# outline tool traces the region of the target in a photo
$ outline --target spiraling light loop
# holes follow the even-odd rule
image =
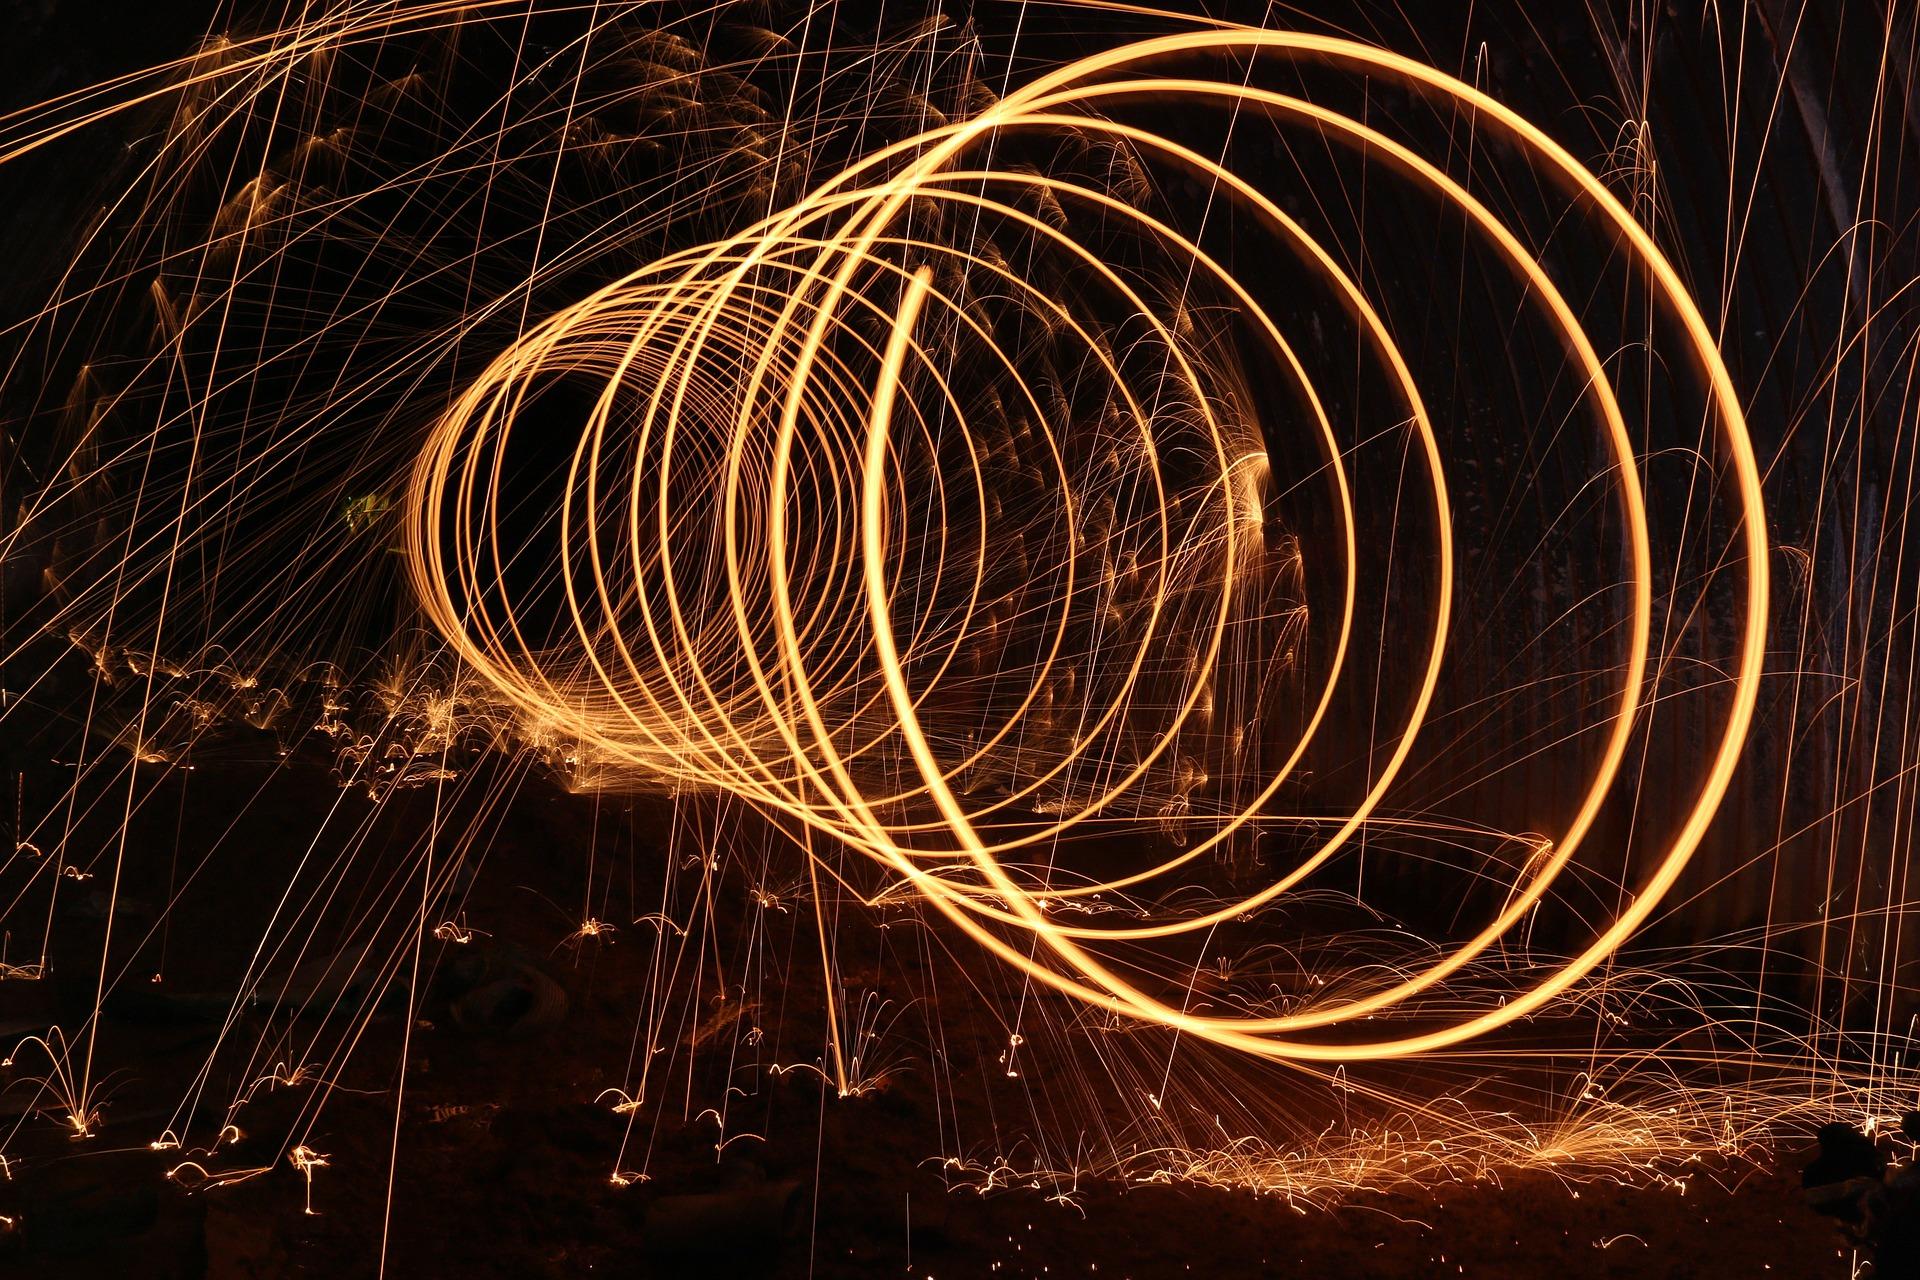
[[[1133,44],[1060,68],[964,120],[887,146],[738,236],[664,258],[561,311],[525,335],[443,417],[412,478],[408,551],[414,585],[431,619],[461,656],[525,712],[656,778],[730,792],[876,859],[983,946],[1033,979],[1101,1007],[1267,1057],[1349,1061],[1446,1048],[1535,1012],[1602,962],[1651,913],[1685,867],[1725,793],[1753,715],[1763,654],[1769,579],[1757,464],[1732,384],[1705,321],[1654,241],[1592,173],[1535,126],[1485,93],[1413,60],[1349,41],[1290,32],[1199,31]],[[1464,218],[1548,319],[1602,428],[1623,521],[1631,606],[1605,743],[1575,813],[1523,868],[1495,917],[1428,967],[1370,993],[1269,1016],[1200,1015],[1145,991],[1106,950],[1202,933],[1281,898],[1321,868],[1373,818],[1401,774],[1442,684],[1455,599],[1454,515],[1440,442],[1413,373],[1374,302],[1333,253],[1250,179],[1176,139],[1098,112],[1166,100],[1305,125],[1398,173]],[[1600,354],[1550,273],[1498,216],[1449,173],[1375,127],[1295,95],[1154,70],[1175,57],[1315,59],[1442,97],[1502,134],[1626,247],[1682,333],[1708,395],[1738,499],[1745,614],[1727,717],[1692,806],[1636,893],[1579,953],[1500,1006],[1400,1035],[1361,1041],[1350,1028],[1432,989],[1498,943],[1573,862],[1615,787],[1647,695],[1654,587],[1648,510],[1631,429]],[[1062,923],[1049,904],[1137,889],[1250,831],[1304,760],[1346,674],[1360,563],[1353,485],[1326,401],[1260,290],[1163,217],[1086,181],[993,161],[1010,139],[1052,134],[1095,139],[1196,179],[1243,213],[1345,306],[1402,405],[1427,492],[1438,582],[1415,694],[1384,765],[1309,856],[1253,893],[1206,911],[1111,926]],[[1189,819],[1202,836],[1149,868],[1090,883],[1044,884],[1009,861],[1095,821],[1150,811],[1167,776],[1199,773],[1181,744],[1209,732],[1213,672],[1231,664],[1269,484],[1260,433],[1231,411],[1179,305],[1106,258],[1079,218],[1129,234],[1232,309],[1306,405],[1340,523],[1342,611],[1324,678],[1296,741],[1230,804]],[[593,404],[569,457],[551,530],[519,544],[509,529],[526,501],[511,454],[554,384],[584,379]],[[1031,373],[1033,339],[995,308],[1008,299],[1056,355],[1047,381]],[[1007,389],[1003,437],[974,421],[983,387]],[[1003,756],[1020,761],[1000,795],[968,781]],[[1042,498],[1014,518],[1000,498],[1009,476]]]

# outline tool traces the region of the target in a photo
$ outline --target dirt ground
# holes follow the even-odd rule
[[[450,1026],[428,996],[414,1009],[397,1133],[395,1099],[408,1010],[399,984],[356,1035],[351,1019],[296,1017],[294,1029],[327,1061],[351,1038],[351,1063],[290,1088],[262,1087],[236,1120],[244,1134],[208,1157],[203,1148],[219,1121],[202,1112],[176,1150],[152,1151],[217,1035],[193,1005],[113,1004],[101,1026],[100,1062],[109,1070],[101,1131],[77,1143],[25,1108],[34,1069],[29,1050],[9,1070],[10,1176],[0,1184],[0,1213],[18,1221],[0,1236],[0,1276],[256,1279],[374,1275],[384,1240],[388,1275],[406,1277],[974,1277],[1376,1276],[1597,1277],[1849,1277],[1856,1264],[1832,1226],[1801,1203],[1798,1152],[1783,1153],[1775,1172],[1749,1164],[1690,1166],[1680,1189],[1517,1173],[1313,1207],[1241,1191],[1083,1180],[1069,1197],[1018,1180],[984,1195],[942,1169],[949,1134],[1015,1136],[991,1046],[1005,1037],[986,1002],[947,998],[929,1017],[948,1029],[940,1075],[913,1060],[863,1097],[838,1098],[816,1070],[677,1078],[629,1123],[600,1095],[625,1084],[655,948],[643,925],[583,946],[566,947],[567,915],[537,901],[580,901],[586,864],[568,853],[594,841],[629,851],[617,874],[644,877],[675,861],[652,847],[666,809],[635,804],[615,820],[580,797],[533,793],[491,833],[492,860],[466,900],[468,920],[532,954],[567,992],[566,1018],[530,1038],[475,1035]],[[204,766],[186,793],[133,831],[124,958],[135,975],[164,960],[163,992],[230,992],[301,847],[340,794],[307,769],[266,780],[253,765]],[[740,950],[750,912],[715,912],[713,954],[767,956],[766,1035],[787,1062],[818,1052],[824,987],[804,909],[778,915],[788,935]],[[97,926],[79,893],[61,919],[52,980],[8,984],[5,1028],[84,1025],[99,964]],[[420,793],[382,806],[376,826],[358,831],[366,862],[337,893],[356,913],[396,892],[395,867],[434,809]],[[848,923],[838,963],[867,987],[909,1001],[941,956],[894,947],[889,967],[874,949],[887,932]],[[138,904],[167,900],[166,875],[199,876],[168,915],[168,939],[139,923]],[[243,830],[203,864],[205,833],[226,831],[233,793],[244,786]],[[245,1075],[224,1058],[209,1093],[217,1113]],[[724,1094],[738,1113],[719,1152],[709,1101]],[[286,1157],[294,1133],[326,1162],[301,1174]],[[270,1024],[252,1015],[233,1032],[244,1055]],[[746,889],[730,883],[716,897],[743,903]],[[679,1043],[699,1043],[704,1031],[685,1025]],[[647,1174],[616,1186],[616,1167]]]
[[[1357,1200],[1332,1210],[1300,1209],[1246,1193],[1174,1187],[1087,1187],[1072,1206],[1018,1188],[986,1196],[945,1190],[936,1175],[898,1157],[868,1099],[860,1101],[817,1151],[765,1152],[698,1177],[618,1188],[607,1181],[604,1144],[593,1141],[595,1115],[500,1112],[486,1129],[453,1121],[404,1141],[393,1205],[388,1274],[401,1276],[552,1277],[586,1275],[792,1277],[1012,1277],[1345,1276],[1619,1277],[1850,1276],[1855,1260],[1831,1229],[1802,1206],[1795,1177],[1766,1172],[1700,1171],[1685,1191],[1591,1184],[1573,1189],[1540,1174]],[[302,1213],[300,1178],[287,1172],[192,1197],[164,1190],[154,1226],[122,1242],[16,1256],[0,1266],[6,1275],[209,1277],[219,1280],[371,1274],[384,1217],[384,1179],[335,1177],[316,1175],[314,1216]],[[674,1202],[694,1201],[695,1243],[667,1249],[649,1226]],[[773,1209],[790,1179],[799,1181],[785,1210]],[[381,1119],[369,1109],[364,1129],[371,1138]]]

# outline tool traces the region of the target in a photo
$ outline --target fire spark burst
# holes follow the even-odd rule
[[[5,991],[40,991],[13,1055],[21,1163],[47,1118],[75,1143],[134,1124],[195,1192],[295,1173],[306,1217],[344,1182],[381,1178],[387,1228],[409,1105],[445,1126],[495,1104],[409,1101],[443,1037],[545,1034],[584,994],[555,972],[622,972],[632,1040],[562,1087],[607,1113],[613,1187],[647,1184],[659,1134],[697,1128],[715,1158],[769,1136],[753,1101],[810,1074],[849,1108],[919,1073],[943,1116],[928,1158],[954,1188],[1036,1187],[1072,1205],[1084,1180],[1250,1187],[1298,1202],[1531,1169],[1683,1185],[1700,1159],[1740,1160],[1834,1112],[1886,1121],[1912,1096],[1884,949],[1869,1033],[1822,1003],[1832,918],[1776,920],[1677,952],[1643,933],[1700,900],[1703,863],[1769,710],[1772,568],[1768,470],[1713,307],[1660,229],[1644,120],[1620,163],[1588,161],[1494,91],[1372,42],[1102,5],[1062,5],[1063,31],[1017,38],[935,17],[878,34],[851,12],[387,1],[337,4],[284,29],[214,39],[189,58],[0,117],[0,173],[109,135],[134,139],[69,255],[5,334],[2,724],[14,738],[12,855],[0,863]],[[949,1043],[991,1028],[980,1075],[1026,1091],[1027,1132],[966,1132]],[[232,834],[277,811],[270,790],[324,771],[338,786],[273,856],[236,871]],[[537,797],[593,815],[577,846],[494,869]],[[381,1098],[392,1118],[384,1170],[322,1126],[339,1099]],[[146,1070],[141,1025],[203,1026],[190,1071]],[[1768,972],[1812,938],[1814,989],[1767,1009]],[[1410,236],[1435,247],[1423,278],[1395,268]],[[1500,360],[1461,330],[1497,316]],[[235,945],[184,945],[213,919]]]

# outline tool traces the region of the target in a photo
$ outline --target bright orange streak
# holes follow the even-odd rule
[[[1412,59],[1331,37],[1229,28],[1135,43],[1058,69],[969,118],[885,148],[734,239],[666,259],[567,308],[506,353],[442,420],[412,479],[408,549],[412,578],[431,619],[461,656],[516,704],[624,761],[676,779],[727,789],[843,841],[888,865],[987,950],[1044,984],[1104,1008],[1267,1057],[1344,1062],[1451,1047],[1542,1008],[1603,961],[1655,908],[1688,863],[1726,792],[1756,705],[1770,584],[1758,468],[1740,407],[1707,325],[1658,247],[1592,173],[1542,132],[1485,93]],[[1082,944],[1150,941],[1200,931],[1276,900],[1326,863],[1374,815],[1401,772],[1440,686],[1455,589],[1451,509],[1438,441],[1412,374],[1377,310],[1328,250],[1246,180],[1176,141],[1078,111],[1151,95],[1293,116],[1394,165],[1456,209],[1500,252],[1558,329],[1612,448],[1633,584],[1628,658],[1605,746],[1576,812],[1485,927],[1427,968],[1367,997],[1266,1018],[1196,1016],[1140,990]],[[1102,191],[1039,174],[954,168],[975,144],[1016,130],[1100,133],[1181,166],[1250,208],[1344,299],[1406,403],[1432,493],[1439,583],[1431,643],[1404,730],[1362,800],[1308,859],[1255,894],[1207,913],[1116,928],[1059,925],[1000,860],[1010,850],[1041,845],[1136,795],[1201,705],[1206,682],[1193,679],[1141,756],[1109,776],[1097,746],[1122,728],[1150,656],[1181,617],[1175,600],[1208,600],[1193,670],[1214,670],[1233,621],[1241,529],[1261,516],[1237,477],[1245,453],[1172,324],[1094,249],[989,190],[1006,185],[1096,207],[1225,288],[1302,388],[1321,429],[1345,532],[1345,604],[1331,673],[1303,733],[1281,766],[1194,848],[1122,880],[1046,891],[1047,898],[1105,894],[1168,873],[1247,829],[1306,753],[1345,667],[1359,547],[1340,447],[1302,364],[1252,292],[1174,227]],[[1576,191],[1630,249],[1683,331],[1709,391],[1739,494],[1747,612],[1728,717],[1698,795],[1643,886],[1582,952],[1501,1006],[1430,1031],[1360,1043],[1327,1043],[1275,1035],[1354,1023],[1430,989],[1495,944],[1538,903],[1581,848],[1619,777],[1646,692],[1652,608],[1651,537],[1633,436],[1596,349],[1544,267],[1484,204],[1433,164],[1372,127],[1301,99],[1224,81],[1126,74],[1172,55],[1316,56],[1437,92],[1503,132]],[[1050,421],[1045,399],[925,261],[944,258],[995,274],[1080,345],[1136,428],[1137,473],[1154,497],[1137,530],[1099,550],[1143,559],[1153,578],[1142,632],[1073,740],[1018,793],[1028,795],[1085,764],[1103,781],[1034,830],[992,843],[979,824],[1013,799],[972,806],[954,783],[1029,721],[1062,655],[1074,609],[1091,610],[1066,422]],[[975,632],[993,554],[984,453],[931,344],[914,333],[937,320],[981,345],[1029,401],[1057,477],[1064,538],[1046,572],[1051,639],[999,729],[957,763],[928,722],[934,687]],[[605,380],[572,463],[562,508],[560,572],[578,652],[546,653],[521,633],[502,563],[498,516],[506,436],[541,377],[585,373]],[[1163,387],[1135,388],[1094,327],[1029,282],[983,257],[893,229],[918,201],[973,211],[1065,255],[1165,352],[1165,382],[1195,413],[1212,473],[1204,483],[1170,487],[1153,413]],[[937,530],[934,563],[973,587],[956,609],[936,589],[913,592],[913,625],[896,626],[903,586],[889,572],[910,533],[888,504],[907,509],[911,456],[891,443],[903,409],[926,439],[944,414],[966,447],[981,533],[971,550]],[[625,513],[603,511],[602,454],[630,432],[635,442]],[[919,785],[876,785],[859,775],[896,737]],[[598,543],[603,516],[625,533],[624,579]],[[860,314],[890,319],[882,351],[853,327]],[[675,560],[675,538],[705,534],[703,565]],[[706,489],[695,512],[676,505],[676,473]],[[589,591],[576,590],[575,524],[583,527]],[[995,932],[1008,926],[1043,944],[1033,955]],[[930,409],[907,389],[923,377],[939,389]],[[851,358],[874,366],[864,405]],[[933,651],[943,656],[917,692],[915,672]],[[915,801],[931,802],[937,823],[902,812]],[[688,529],[711,506],[719,528]],[[1185,555],[1197,528],[1208,556]],[[897,306],[876,295],[905,284]]]

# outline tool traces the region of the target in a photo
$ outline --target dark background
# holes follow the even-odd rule
[[[1841,1027],[1903,1021],[1920,932],[1898,928],[1909,893],[1910,787],[1916,543],[1905,519],[1912,500],[1914,300],[1896,294],[1920,269],[1920,108],[1912,5],[1759,0],[1748,6],[1529,3],[1339,4],[1314,2],[1269,18],[1341,30],[1419,55],[1485,85],[1590,159],[1614,148],[1622,119],[1648,117],[1661,167],[1661,237],[1705,304],[1726,301],[1725,355],[1748,404],[1768,484],[1770,534],[1778,547],[1772,671],[1747,763],[1715,834],[1646,945],[1682,947],[1767,928],[1790,961],[1769,977],[1789,1000]],[[1383,1261],[1411,1276],[1465,1256],[1480,1274],[1539,1275],[1542,1258],[1567,1274],[1730,1274],[1771,1261],[1806,1275],[1833,1257],[1781,1183],[1750,1182],[1738,1196],[1606,1193],[1572,1204],[1548,1178],[1507,1196],[1462,1192],[1450,1218],[1433,1205],[1302,1221],[1271,1203],[1148,1192],[1125,1202],[1096,1201],[1086,1217],[1016,1199],[923,1209],[921,1265],[936,1275],[985,1273],[987,1258],[1053,1273],[1179,1274],[1183,1259],[1219,1274],[1364,1272]],[[470,1173],[464,1150],[423,1143],[397,1253],[416,1274],[435,1274],[451,1238],[465,1274],[574,1274],[592,1262],[631,1266],[633,1224],[553,1189],[601,1156],[581,1116],[545,1096],[508,1113],[509,1155]],[[0,109],[13,109],[178,55],[235,14],[231,6],[7,0],[0,4]],[[883,1158],[891,1130],[867,1116],[821,1121],[819,1148],[796,1114],[797,1144],[764,1162],[773,1176],[831,1152],[819,1182],[840,1188],[813,1219],[813,1258],[785,1256],[789,1274],[869,1274],[883,1263],[868,1237],[910,1242],[915,1230],[863,1204],[914,1175]],[[207,1232],[218,1274],[360,1274],[381,1188],[365,1173],[366,1185],[333,1201],[321,1225],[298,1222],[297,1187],[221,1203]],[[56,245],[84,211],[93,148],[113,145],[102,136],[0,169],[0,242],[14,247],[1,299],[27,300],[52,257],[20,247]],[[1032,36],[1037,56],[1103,35],[1104,17],[1053,17],[1054,33]],[[1408,239],[1380,246],[1379,276],[1420,278],[1431,247]],[[533,1050],[506,1064],[479,1062],[475,1078],[519,1081],[544,1065]],[[1625,1231],[1659,1244],[1628,1255],[1588,1244]],[[519,835],[530,850],[568,832],[577,815]],[[1843,942],[1826,937],[1826,918],[1859,912]],[[377,1149],[382,1117],[370,1106],[357,1121]],[[298,830],[301,800],[264,819]],[[979,23],[1003,28],[1013,10],[980,7]],[[287,15],[269,6],[239,18],[271,24]],[[1015,1258],[1014,1238],[1046,1237]],[[1409,904],[1426,891],[1410,876]]]

